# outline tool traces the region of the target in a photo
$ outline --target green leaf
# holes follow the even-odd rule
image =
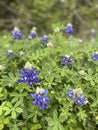
[[[17,107],[22,103],[20,99],[19,102],[18,100],[14,106],[15,109]]]
[[[15,97],[10,101],[13,103],[14,103],[20,98],[16,96],[17,97]]]
[[[48,122],[54,120],[50,117],[47,117],[46,120]]]
[[[98,105],[98,101],[94,101],[91,105],[91,107],[96,107]]]
[[[49,126],[48,126],[47,130],[53,130],[53,127]]]
[[[90,81],[91,79],[92,78],[88,75],[85,77],[84,78],[85,80]]]
[[[36,124],[32,125],[32,126],[30,130],[37,130],[42,128],[41,124]]]
[[[13,110],[11,115],[13,119],[16,119],[16,112],[14,111]]]
[[[3,110],[7,111],[3,114],[7,115],[11,113],[11,109],[8,107],[4,106],[3,109]]]
[[[8,118],[4,118],[4,124],[9,124],[9,118],[7,117]]]
[[[95,82],[92,80],[90,80],[91,85],[95,85]]]
[[[10,96],[16,96],[20,95],[16,92],[12,92],[11,94],[10,92]]]
[[[5,115],[9,115],[11,113],[11,109],[7,109],[5,113]]]
[[[52,121],[48,121],[48,125],[51,126],[55,125],[55,122],[51,120]]]
[[[58,126],[60,125],[56,124],[54,125],[52,130],[59,130],[59,127]]]
[[[9,107],[5,106],[4,105],[3,110],[4,110],[8,111],[6,110],[11,109]]]
[[[2,107],[0,105],[0,115],[2,115]]]
[[[22,130],[27,130],[27,128],[25,127],[23,127]]]
[[[37,123],[38,122],[37,115],[38,114],[34,115],[33,120],[34,123]]]
[[[21,113],[23,112],[23,109],[21,108],[16,108],[16,110],[15,108],[16,112]]]
[[[11,108],[13,108],[12,104],[9,102],[7,102],[6,105]]]
[[[4,127],[4,125],[1,119],[0,120],[0,130],[2,130]]]
[[[10,129],[12,130],[19,130],[17,126],[15,126]]]
[[[58,119],[58,114],[57,110],[54,110],[53,115],[53,119],[56,120]]]
[[[62,124],[68,117],[66,113],[65,113],[61,113],[59,117],[59,120]]]
[[[64,130],[63,126],[60,124],[59,125],[59,130]]]

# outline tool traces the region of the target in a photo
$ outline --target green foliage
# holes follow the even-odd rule
[[[98,130],[98,61],[93,61],[91,56],[98,48],[98,43],[97,45],[98,38],[92,45],[91,41],[84,41],[80,43],[78,38],[74,38],[73,36],[66,36],[62,31],[49,34],[49,43],[45,46],[40,43],[40,37],[31,40],[27,39],[19,40],[13,40],[11,36],[0,37],[0,64],[3,64],[4,66],[0,71],[0,130],[90,130],[90,129],[94,130]],[[41,80],[40,84],[35,83],[32,88],[26,83],[18,83],[17,81],[20,77],[18,71],[22,69],[27,61],[31,63],[34,68],[40,71],[39,77]],[[48,89],[49,93],[48,95],[51,100],[48,104],[49,109],[45,110],[45,109],[40,110],[35,106],[31,105],[33,100],[30,94],[35,92],[37,85],[45,89]],[[81,106],[74,104],[73,100],[69,99],[68,96],[67,91],[75,88],[80,88],[83,90],[84,94],[88,101],[88,103]],[[66,54],[70,54],[74,62],[70,67],[66,66],[62,67],[61,62],[62,57]],[[11,49],[16,53],[14,55],[7,57],[6,52]],[[19,55],[18,52],[23,51],[25,55]],[[64,26],[59,27],[59,26],[52,28],[59,28],[62,30]],[[80,70],[84,70],[84,73],[79,73]]]
[[[69,22],[73,24],[75,29],[77,33],[84,34],[85,31],[87,32],[88,32],[88,29],[96,28],[96,27],[98,28],[97,24],[97,20],[98,14],[96,13],[94,13],[98,11],[98,1],[96,0],[20,0],[22,1],[16,0],[2,0],[4,1],[0,1],[0,10],[1,8],[0,14],[1,18],[0,27],[1,30],[5,29],[5,28],[10,30],[15,27],[13,26],[19,26],[17,27],[22,28],[25,33],[29,32],[29,30],[33,27],[31,26],[36,26],[40,35],[44,34],[46,32],[51,32],[52,30],[53,23],[61,23],[65,24]],[[26,30],[23,29],[27,26]],[[85,30],[84,31],[80,31],[83,30]],[[8,15],[5,14],[7,13]]]

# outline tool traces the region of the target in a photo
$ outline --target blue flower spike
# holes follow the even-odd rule
[[[87,103],[88,101],[87,100],[83,95],[83,90],[82,92],[81,88],[77,88],[79,89],[68,90],[68,97],[72,99],[74,100],[72,101],[76,102],[74,103],[81,106],[82,105]]]
[[[92,58],[94,61],[98,60],[98,52],[96,52],[92,54]]]
[[[68,23],[64,30],[64,32],[70,35],[72,35],[74,31],[73,26],[72,24]]]
[[[64,66],[70,66],[72,62],[73,63],[74,62],[70,57],[70,55],[66,55],[62,58],[61,63],[61,65]]]
[[[7,55],[8,57],[15,54],[12,50],[8,50],[7,53]]]
[[[96,30],[95,29],[91,29],[91,33],[92,35],[96,35]]]
[[[20,30],[20,28],[19,30],[16,26],[12,32],[13,39],[16,39],[21,40],[22,38],[22,34]]]
[[[45,90],[42,88],[37,87],[36,89],[36,93],[30,95],[35,99],[32,103],[33,105],[38,107],[39,109],[43,109],[44,108],[48,109],[48,107],[47,103],[50,102],[50,98],[47,97],[48,91],[49,90]]]
[[[40,80],[37,76],[39,73],[39,71],[35,71],[31,64],[28,62],[27,62],[24,67],[23,70],[20,70],[19,73],[22,77],[20,77],[22,78],[17,81],[20,83],[24,82],[22,83],[28,82],[29,86],[32,87],[36,81],[37,82],[38,82],[39,84]]]
[[[45,36],[41,37],[41,43],[48,43],[49,41],[49,39],[47,35],[43,35]]]
[[[30,33],[29,35],[29,39],[33,39],[37,37],[36,29],[37,31],[36,27],[33,27],[33,28]]]

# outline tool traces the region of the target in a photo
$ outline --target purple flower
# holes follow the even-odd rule
[[[64,32],[70,35],[72,35],[74,31],[73,26],[73,25],[69,23],[69,25],[68,23],[64,30]]]
[[[78,89],[68,90],[68,97],[74,100],[75,104],[82,105],[86,103],[87,103],[87,99],[83,96],[83,92],[79,87]]]
[[[13,39],[17,39],[21,40],[22,38],[22,34],[20,30],[19,30],[16,26],[12,32]]]
[[[85,97],[83,96],[79,97],[81,98],[76,98],[75,103],[79,105],[82,105],[87,101]]]
[[[91,33],[92,35],[96,35],[96,30],[95,29],[91,29]]]
[[[32,87],[35,82],[40,82],[40,78],[39,80],[38,77],[36,77],[39,73],[39,71],[35,71],[31,64],[30,64],[28,61],[24,67],[24,69],[19,71],[19,74],[23,77],[17,81],[20,83],[23,82],[23,83],[28,82],[29,86]]]
[[[15,54],[12,50],[8,50],[7,53],[7,55],[8,57]]]
[[[29,39],[33,39],[37,37],[36,28],[34,26],[29,35]]]
[[[92,59],[94,60],[98,60],[98,52],[96,52],[92,54]]]
[[[41,42],[44,43],[48,43],[49,39],[47,35],[45,35],[41,38]]]
[[[64,66],[70,66],[72,62],[74,62],[70,57],[70,55],[66,55],[62,58],[61,65]]]
[[[36,92],[36,93],[30,95],[35,99],[32,103],[33,105],[38,106],[39,109],[43,109],[44,108],[48,109],[48,105],[47,104],[50,100],[51,99],[47,97],[48,91],[49,90],[45,90],[42,88],[37,87]]]

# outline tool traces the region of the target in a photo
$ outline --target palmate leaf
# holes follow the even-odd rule
[[[18,78],[13,75],[13,73],[9,73],[9,75],[8,76],[4,75],[2,77],[1,82],[3,85],[4,86],[14,87],[12,86],[17,82]]]
[[[16,112],[14,111],[12,111],[11,116],[13,119],[16,119]]]
[[[18,108],[15,109],[16,112],[21,113],[23,112],[23,109],[18,107]]]
[[[7,111],[5,113],[5,115],[9,115],[11,113],[11,109],[7,107],[6,106],[6,110],[5,107],[2,109]]]
[[[51,130],[49,129],[56,130],[64,130],[64,129],[61,123],[63,123],[64,119],[64,118],[61,114],[58,118],[58,114],[57,110],[54,110],[53,114],[53,118],[49,117],[46,118],[46,120],[48,123],[48,129]]]
[[[58,119],[58,114],[57,110],[54,110],[53,115],[54,122],[55,121],[59,120]]]

